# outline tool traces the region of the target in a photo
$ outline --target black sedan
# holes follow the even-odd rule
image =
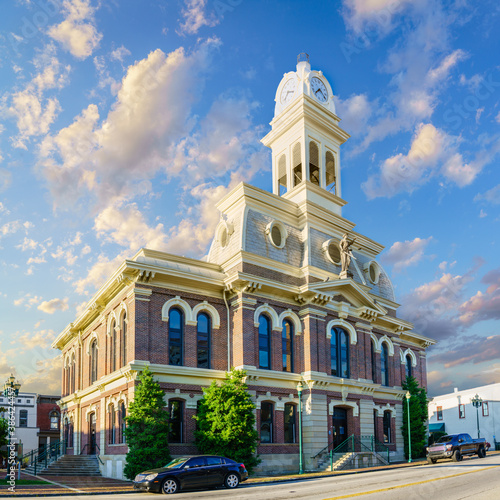
[[[249,477],[245,465],[224,457],[208,455],[178,458],[173,460],[163,468],[149,470],[137,475],[134,480],[134,489],[157,493],[172,494],[182,489],[199,489],[215,487],[224,485],[232,490]]]

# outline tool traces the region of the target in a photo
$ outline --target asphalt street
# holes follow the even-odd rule
[[[496,500],[500,499],[500,454],[480,459],[476,457],[464,459],[461,463],[441,462],[434,465],[425,465],[408,468],[311,479],[303,481],[292,481],[283,483],[243,485],[236,490],[229,490],[221,488],[215,490],[180,492],[173,498],[186,499],[274,500],[302,499],[307,500],[333,500],[356,497],[378,500],[403,499],[407,500],[420,499],[459,500],[476,498]],[[121,498],[129,500],[155,498],[153,494],[141,493],[105,495],[59,496],[58,499],[71,499],[80,498],[88,500],[94,496],[99,500],[117,500]]]

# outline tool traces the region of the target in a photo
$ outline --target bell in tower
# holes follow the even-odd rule
[[[275,98],[275,115],[271,123],[272,130],[261,141],[272,150],[273,193],[299,203],[304,198],[320,200],[322,205],[341,216],[341,208],[345,203],[341,198],[340,165],[340,146],[350,137],[339,125],[340,120],[335,111],[332,88],[321,71],[311,70],[308,54],[300,53],[297,59],[296,70],[286,73],[278,86]]]

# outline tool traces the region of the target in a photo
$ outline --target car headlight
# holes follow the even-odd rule
[[[150,481],[154,479],[158,476],[158,473],[153,473],[148,475],[144,478],[146,481]]]

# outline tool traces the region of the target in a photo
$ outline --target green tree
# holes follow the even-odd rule
[[[258,435],[255,429],[255,405],[252,401],[247,391],[247,386],[243,380],[246,374],[244,370],[233,369],[227,373],[225,379],[220,386],[214,380],[208,388],[204,389],[204,398],[200,401],[196,417],[197,425],[195,432],[195,442],[201,453],[225,456],[238,462],[243,462],[250,473],[261,460],[255,455],[257,444]]]
[[[169,424],[168,412],[164,411],[164,393],[157,381],[155,381],[150,370],[146,368],[139,377],[139,383],[136,387],[134,399],[129,406],[129,411],[126,421],[125,435],[129,450],[126,457],[126,464],[123,472],[127,478],[132,479],[139,473],[151,469],[165,466],[171,459],[168,446]]]
[[[421,457],[425,456],[425,448],[427,444],[427,428],[426,423],[428,419],[428,402],[425,388],[419,387],[418,383],[414,377],[408,377],[402,385],[403,390],[410,392],[410,401],[409,399],[410,415],[411,447],[412,457]],[[401,429],[403,434],[405,455],[407,459],[409,457],[408,438],[408,403],[405,397],[403,403],[403,424]]]

